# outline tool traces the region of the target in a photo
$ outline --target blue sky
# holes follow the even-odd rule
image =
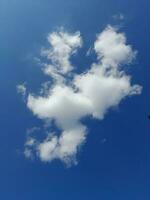
[[[149,21],[150,17],[149,8],[150,4],[148,0],[138,1],[133,0],[129,1],[113,0],[75,0],[54,0],[49,1],[47,0],[10,0],[0,0],[0,22],[1,26],[0,35],[0,66],[1,70],[0,77],[1,82],[0,86],[1,96],[0,100],[1,104],[0,121],[1,126],[0,143],[0,155],[1,159],[0,170],[0,198],[4,200],[12,199],[13,200],[34,200],[63,199],[67,200],[71,199],[104,200],[149,200],[150,198],[150,147],[149,143],[150,137],[150,121],[146,118],[150,112],[150,95],[149,91],[150,79],[149,57],[150,47],[149,37],[150,33]],[[84,118],[84,123],[88,128],[88,135],[85,143],[81,148],[77,155],[78,165],[73,165],[69,168],[62,162],[59,159],[49,163],[41,162],[37,157],[32,160],[26,158],[23,154],[24,146],[27,136],[27,129],[37,126],[42,128],[43,122],[35,116],[27,107],[21,96],[17,93],[16,86],[25,82],[30,91],[36,93],[42,83],[50,79],[44,75],[35,61],[34,57],[39,57],[41,46],[47,47],[47,42],[46,38],[49,33],[54,31],[59,27],[63,26],[65,30],[73,33],[79,30],[84,41],[83,47],[72,60],[77,67],[77,73],[83,71],[95,61],[95,57],[94,53],[87,57],[85,55],[87,51],[93,44],[96,38],[96,34],[102,32],[108,24],[120,27],[120,32],[125,32],[127,39],[127,43],[131,44],[138,52],[136,60],[131,65],[127,66],[127,73],[131,75],[133,84],[140,84],[143,88],[141,95],[137,95],[127,98],[120,103],[119,107],[110,110],[106,115],[104,120],[100,120],[89,118]],[[124,20],[120,20],[112,16],[119,16],[120,12],[124,16]],[[43,128],[38,134],[43,131]]]

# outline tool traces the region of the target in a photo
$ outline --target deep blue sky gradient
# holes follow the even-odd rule
[[[1,107],[0,112],[0,200],[81,200],[150,200],[150,121],[146,118],[150,111],[150,16],[150,0],[57,0],[0,0],[0,103]],[[39,66],[36,65],[33,58],[39,55],[41,46],[47,45],[46,40],[47,34],[52,31],[61,26],[70,31],[80,30],[84,40],[84,47],[77,56],[73,58],[75,64],[79,67],[78,72],[82,71],[93,62],[94,56],[86,57],[85,54],[87,50],[94,42],[96,33],[102,31],[107,24],[120,25],[122,30],[126,33],[128,40],[139,53],[136,62],[127,70],[133,77],[133,82],[143,85],[143,91],[141,95],[132,97],[127,99],[120,104],[119,109],[114,109],[109,112],[103,121],[84,119],[89,128],[89,133],[86,144],[82,147],[81,151],[78,155],[79,164],[70,168],[66,168],[61,162],[57,161],[48,164],[42,163],[38,160],[32,161],[25,159],[21,153],[26,137],[26,129],[34,126],[38,126],[42,124],[41,120],[36,119],[26,107],[21,98],[16,91],[16,85],[27,81],[27,87],[32,91],[36,91],[42,82],[48,78],[43,75]],[[111,16],[121,13],[125,16],[125,21],[114,20]],[[106,142],[102,143],[104,138],[106,138]]]

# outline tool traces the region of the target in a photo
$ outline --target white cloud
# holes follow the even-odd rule
[[[71,63],[70,62],[70,56],[76,53],[77,49],[82,46],[82,42],[80,34],[80,32],[77,32],[73,34],[68,33],[63,31],[63,29],[57,32],[54,32],[48,35],[48,41],[51,46],[51,48],[49,49],[42,49],[41,55],[46,56],[49,61],[50,59],[51,63],[52,64],[47,64],[45,67],[44,72],[49,75],[52,76],[58,76],[59,72],[61,74],[65,74],[71,71],[73,67]],[[59,79],[60,77],[60,76],[58,77]]]
[[[44,161],[51,161],[54,159],[59,159],[63,161],[67,164],[69,165],[71,162],[72,160],[75,164],[76,163],[76,159],[75,156],[77,152],[78,148],[85,140],[86,128],[83,126],[79,124],[77,124],[76,127],[63,131],[60,137],[54,136],[49,135],[44,142],[40,143],[38,146],[38,154],[41,160]]]
[[[102,33],[97,36],[97,39],[94,45],[94,48],[98,56],[98,59],[101,60],[102,65],[107,68],[118,68],[119,65],[124,64],[128,64],[134,59],[136,55],[136,51],[133,51],[131,46],[126,44],[126,38],[124,34],[122,33],[118,33],[116,29],[110,26],[108,26]]]
[[[28,108],[39,118],[43,120],[54,120],[57,127],[61,130],[61,134],[50,132],[44,141],[37,141],[34,139],[26,144],[26,152],[28,148],[32,152],[35,150],[40,159],[43,161],[49,162],[55,159],[59,159],[68,164],[76,161],[76,155],[81,145],[86,141],[87,129],[80,121],[83,117],[88,116],[99,119],[103,119],[106,113],[111,107],[118,106],[119,104],[125,97],[142,93],[141,92],[141,86],[137,85],[131,85],[131,77],[126,74],[120,66],[131,63],[131,62],[135,57],[136,52],[132,50],[131,46],[126,44],[126,36],[122,33],[118,33],[117,30],[110,26],[108,26],[102,33],[98,34],[97,38],[94,44],[94,49],[97,55],[97,63],[93,63],[87,71],[81,74],[75,74],[70,82],[64,75],[72,70],[73,66],[70,62],[70,56],[75,52],[77,47],[81,46],[81,38],[79,32],[73,34],[69,34],[66,32],[53,33],[48,36],[48,40],[52,46],[49,50],[43,51],[46,53],[48,60],[51,60],[52,64],[52,70],[54,70],[56,76],[61,78],[61,80],[54,81],[53,85],[49,86],[49,89],[45,88],[45,94],[38,96],[32,94],[28,94],[27,103]],[[53,73],[50,73],[54,79]]]

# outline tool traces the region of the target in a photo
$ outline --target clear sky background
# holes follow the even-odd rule
[[[150,68],[149,64],[150,52],[150,27],[149,23],[150,17],[150,2],[146,0],[75,0],[0,0],[0,67],[1,71],[0,76],[0,156],[1,160],[0,165],[0,199],[5,200],[69,200],[83,199],[90,200],[150,200],[150,122],[147,117],[150,113]],[[87,50],[95,40],[95,35],[103,30],[108,24],[115,25],[119,25],[121,31],[125,32],[129,43],[138,51],[137,59],[127,71],[133,76],[133,82],[143,86],[142,94],[122,101],[118,109],[111,110],[102,121],[86,119],[86,124],[88,124],[89,134],[85,143],[78,155],[78,165],[68,168],[58,160],[50,163],[44,163],[37,160],[27,160],[22,153],[26,136],[27,129],[35,126],[39,126],[43,123],[35,117],[27,108],[20,96],[16,90],[16,85],[25,82],[29,85],[31,91],[36,91],[41,83],[48,78],[43,75],[39,66],[36,65],[34,58],[39,56],[41,46],[47,45],[46,37],[48,33],[54,30],[58,27],[62,26],[67,30],[74,32],[79,29],[84,39],[84,47],[74,59],[75,63],[80,66],[79,70],[84,69],[94,60],[93,56],[82,59]],[[124,16],[124,20],[120,20],[114,16],[121,14]]]

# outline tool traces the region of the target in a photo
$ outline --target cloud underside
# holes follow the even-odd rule
[[[74,67],[71,62],[71,56],[77,53],[78,48],[82,46],[82,41],[80,31],[73,34],[67,32],[63,30],[59,30],[58,32],[54,32],[48,35],[48,41],[50,45],[50,49],[42,49],[41,55],[46,57],[48,63],[43,63],[43,72],[53,80],[53,84],[43,89],[43,94],[39,96],[35,95],[29,93],[27,99],[27,107],[32,111],[34,115],[43,120],[48,121],[50,126],[52,119],[55,123],[55,126],[61,130],[61,133],[53,132],[49,132],[47,136],[43,141],[39,141],[35,138],[29,137],[25,145],[26,156],[29,157],[35,154],[43,161],[49,162],[53,160],[58,159],[68,164],[75,163],[77,162],[76,157],[78,150],[85,141],[87,134],[87,127],[81,123],[81,119],[85,117],[89,117],[102,120],[109,109],[118,105],[125,97],[142,93],[141,92],[141,86],[137,85],[131,85],[131,77],[125,73],[125,66],[130,64],[136,55],[136,51],[133,51],[131,46],[126,44],[126,38],[125,34],[119,32],[114,28],[108,25],[107,28],[97,36],[93,49],[97,56],[97,60],[88,67],[86,72],[80,74],[76,74],[71,71],[75,68]],[[69,74],[73,74],[71,80]]]

